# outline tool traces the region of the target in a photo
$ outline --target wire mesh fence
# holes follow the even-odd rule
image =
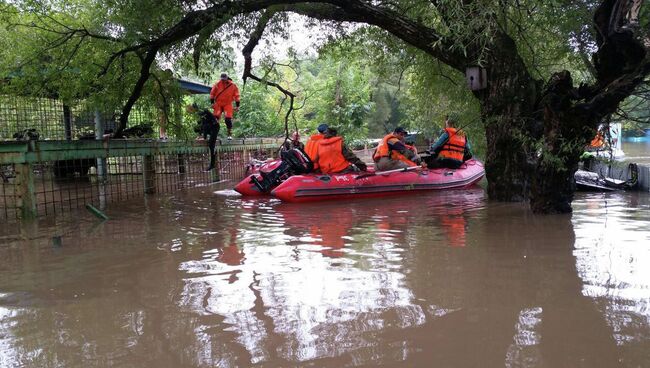
[[[55,99],[9,95],[0,95],[0,141],[15,140],[69,140],[94,138],[95,132],[95,123],[98,118],[101,122],[105,133],[115,132],[120,111],[100,111],[82,101],[76,102],[73,106],[69,106]],[[143,125],[150,126],[153,130],[147,134],[152,136],[156,135],[153,131],[160,128],[161,112],[153,106],[144,102],[138,102],[129,116],[128,127]],[[169,110],[165,125],[171,128],[181,123],[182,117],[178,103],[174,103]]]
[[[0,95],[0,139],[15,139],[19,137],[15,136],[31,129],[34,133],[39,134],[39,138],[46,137],[52,137],[49,139],[66,139],[65,134],[65,128],[63,110],[63,105],[60,101],[46,98],[36,98],[6,95]]]
[[[104,147],[102,142],[82,142],[86,148],[73,147],[67,142],[51,142],[47,148],[39,150],[39,144],[34,144],[37,148],[33,151],[21,152],[27,162],[0,164],[0,220],[13,220],[24,217],[24,211],[32,206],[35,216],[48,216],[91,204],[102,209],[108,204],[141,197],[146,193],[171,193],[180,189],[207,185],[220,180],[238,181],[246,176],[251,159],[262,160],[274,156],[278,146],[274,139],[265,142],[217,146],[216,170],[204,171],[209,162],[209,153],[204,145],[196,143],[186,145],[155,142],[120,142],[121,148]],[[19,160],[10,149],[4,149],[0,154],[0,163]],[[72,155],[76,158],[66,158]]]

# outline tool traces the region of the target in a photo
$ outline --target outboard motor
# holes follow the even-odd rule
[[[298,148],[293,148],[281,151],[281,158],[283,162],[288,162],[292,172],[295,174],[304,174],[312,172],[314,167],[313,163],[309,157],[302,149]]]
[[[291,148],[290,150],[281,150],[281,164],[275,169],[267,173],[261,171],[260,174],[263,178],[261,182],[254,176],[251,177],[251,181],[262,193],[267,193],[274,187],[278,185],[284,180],[290,176],[293,175],[305,174],[313,171],[313,163],[307,154],[301,148]]]

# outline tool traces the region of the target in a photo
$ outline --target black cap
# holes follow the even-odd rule
[[[402,133],[408,135],[408,133],[403,127],[399,126],[394,129],[394,133]]]
[[[221,73],[220,79],[223,80],[227,80],[228,78],[228,77],[227,73]]]
[[[328,129],[328,125],[323,123],[324,124],[320,124],[317,128],[318,132],[323,133]]]

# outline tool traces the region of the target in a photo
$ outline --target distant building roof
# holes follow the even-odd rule
[[[195,82],[190,81],[181,79],[177,79],[182,89],[186,91],[191,94],[209,94],[211,89],[211,86],[202,84]]]

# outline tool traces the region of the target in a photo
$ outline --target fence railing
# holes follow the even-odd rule
[[[224,143],[218,143],[216,152],[217,168],[208,172],[202,171],[209,163],[209,153],[205,142],[165,142],[150,140],[64,141],[0,142],[0,220],[24,219],[55,213],[90,204],[103,208],[108,203],[142,196],[147,193],[170,192],[183,188],[202,186],[224,179],[238,180],[244,177],[251,159],[261,159],[274,156],[283,140],[262,138],[258,139],[238,139]]]

